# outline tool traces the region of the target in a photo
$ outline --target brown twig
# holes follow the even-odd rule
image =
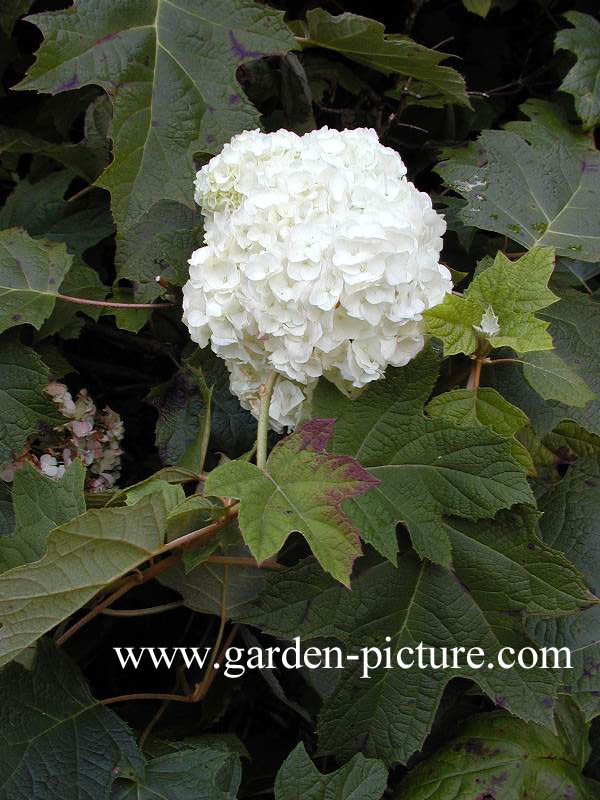
[[[207,558],[205,563],[219,564],[229,566],[246,566],[259,569],[282,570],[286,570],[285,566],[273,560],[267,560],[259,564],[253,557],[235,557],[212,555]]]
[[[61,300],[77,304],[100,307],[134,309],[147,309],[174,308],[176,305],[169,303],[124,303],[108,301],[101,301],[59,294],[55,296]]]
[[[56,646],[62,646],[70,637],[131,589],[148,581],[175,565],[180,558],[180,554],[176,554],[168,558],[160,561],[154,564],[144,571],[132,576],[120,587],[95,606],[62,634],[56,641]]]
[[[480,382],[481,370],[482,364],[483,362],[481,357],[476,357],[473,362],[469,376],[466,386],[467,390],[476,390],[479,386]]]
[[[493,365],[511,363],[523,363],[522,359],[512,358],[499,358],[497,359],[485,359],[483,363],[487,365]]]
[[[229,508],[224,516],[216,522],[195,531],[191,532],[171,541],[164,545],[160,552],[164,553],[180,547],[186,549],[193,545],[200,543],[207,538],[211,538],[212,535],[227,525],[239,512],[239,505]]]
[[[128,694],[105,698],[99,701],[102,704],[107,705],[122,702],[126,702],[134,700],[165,700],[171,702],[185,702],[187,703],[194,702],[191,695],[180,695],[168,693],[131,693],[133,694]]]
[[[238,632],[239,627],[236,623],[232,628],[227,638],[212,665],[209,665],[205,678],[198,684],[192,696],[192,702],[198,702],[205,697],[216,676],[217,671],[221,664],[224,656]],[[215,650],[219,645],[215,644]]]
[[[117,617],[139,617],[152,615],[162,613],[181,607],[185,605],[183,601],[175,601],[173,602],[150,607],[135,609],[120,609],[106,608],[101,611],[102,614]]]

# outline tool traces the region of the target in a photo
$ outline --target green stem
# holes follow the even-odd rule
[[[258,424],[257,435],[256,463],[259,468],[264,471],[266,467],[267,453],[267,438],[269,427],[269,412],[271,399],[274,387],[278,378],[278,373],[273,372],[269,377],[264,387],[264,391],[261,400]]]

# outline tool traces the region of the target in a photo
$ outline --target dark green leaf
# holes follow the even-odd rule
[[[442,514],[453,514],[473,519],[492,517],[499,509],[533,500],[522,469],[512,457],[511,444],[490,430],[460,426],[442,419],[429,420],[424,417],[422,409],[437,377],[438,363],[432,351],[426,351],[404,368],[388,370],[386,379],[372,384],[339,416],[334,432],[332,452],[352,455],[380,481],[380,485],[363,497],[350,500],[347,507],[363,538],[391,560],[396,557],[395,525],[401,521],[408,529],[415,548],[420,555],[446,566],[451,564],[451,547],[441,519]]]
[[[46,800],[99,800],[106,797],[121,765],[143,772],[144,762],[129,728],[117,715],[92,697],[79,671],[64,653],[43,640],[39,645],[33,674],[16,663],[3,670],[0,685],[0,800],[14,800],[18,798],[38,798]]]
[[[43,322],[52,313],[60,286],[72,263],[72,257],[67,252],[65,245],[38,239],[34,240],[25,232],[16,228],[0,232],[0,333],[15,325],[30,324],[39,330]]]
[[[216,741],[211,744],[188,746],[183,745],[173,752],[160,755],[150,760],[140,774],[130,779],[120,779],[115,782],[111,795],[111,800],[197,800],[235,800],[241,779],[241,768],[239,754],[229,751],[224,743],[220,745]]]
[[[0,464],[9,461],[13,455],[20,453],[27,438],[40,430],[42,426],[57,425],[65,422],[54,403],[42,391],[49,383],[48,370],[39,357],[33,350],[20,344],[16,336],[12,332],[0,337],[0,406],[3,412],[0,421]]]
[[[397,75],[418,80],[429,103],[452,103],[471,108],[463,77],[456,71],[439,63],[449,58],[448,54],[423,47],[407,37],[385,34],[384,25],[378,21],[346,12],[334,17],[322,8],[314,8],[307,13],[307,31],[303,46],[316,46],[337,52],[362,65],[389,75]]]
[[[85,471],[80,461],[76,460],[67,469],[62,479],[54,480],[41,474],[27,462],[15,474],[12,493],[16,522],[14,536],[0,538],[0,572],[41,558],[45,550],[47,533],[86,511],[83,490]]]
[[[539,246],[553,246],[559,255],[595,262],[600,260],[600,183],[598,175],[600,168],[600,155],[595,149],[574,146],[571,134],[551,136],[543,143],[539,135],[527,135],[531,143],[516,133],[505,131],[484,131],[478,141],[485,152],[485,162],[480,166],[463,163],[453,158],[437,166],[445,183],[469,202],[460,215],[465,224],[502,234],[530,249]]]
[[[391,763],[405,761],[420,747],[431,726],[445,686],[453,677],[462,676],[474,680],[492,699],[523,718],[552,725],[551,708],[558,678],[550,670],[488,669],[502,646],[520,647],[526,644],[517,610],[528,594],[531,602],[542,594],[534,576],[522,580],[534,566],[511,564],[511,548],[515,539],[510,538],[505,551],[483,561],[491,572],[486,590],[482,580],[473,593],[455,574],[417,559],[411,552],[401,555],[397,569],[387,561],[372,568],[353,582],[351,593],[319,573],[315,564],[307,561],[280,575],[272,576],[258,603],[240,615],[241,621],[258,626],[273,634],[289,638],[299,636],[305,642],[312,638],[335,637],[360,657],[353,665],[348,662],[333,696],[324,703],[319,725],[321,751],[347,755],[358,751]],[[451,664],[453,647],[481,647],[485,653],[484,669],[470,669],[463,658],[458,669],[421,668],[405,650],[403,655],[407,668],[381,666],[370,671],[368,680],[363,677],[362,647],[391,648],[392,660],[401,647],[416,648],[420,641],[426,647],[447,647]],[[515,586],[523,586],[524,594],[511,596],[510,581],[520,573]],[[505,576],[496,594],[494,567]],[[496,546],[504,550],[500,531],[496,530]],[[479,545],[481,556],[494,538],[490,532],[487,545]],[[501,528],[510,535],[510,524]]]
[[[193,191],[193,156],[196,151],[216,152],[232,135],[259,124],[258,114],[244,96],[234,74],[238,65],[265,55],[284,54],[296,44],[283,22],[281,12],[243,0],[225,0],[213,8],[194,0],[167,1],[157,0],[132,7],[107,0],[80,0],[73,9],[30,17],[44,34],[44,41],[29,74],[18,88],[53,93],[99,84],[111,97],[114,107],[112,134],[115,159],[97,183],[111,192],[113,211],[118,227],[123,230],[138,222],[155,203],[168,199],[192,207]]]
[[[593,458],[582,459],[569,469],[562,481],[541,498],[540,507],[544,514],[541,521],[542,538],[551,546],[563,551],[579,568],[587,579],[594,592],[599,593],[598,576],[600,564],[600,462],[597,456]],[[530,630],[540,644],[547,646],[568,647],[572,650],[572,669],[565,669],[563,675],[566,690],[578,703],[589,720],[600,712],[598,697],[600,690],[600,606],[595,606],[577,615],[563,620],[530,622]]]
[[[592,16],[575,11],[570,11],[563,15],[573,27],[559,31],[555,39],[555,50],[568,50],[575,54],[577,61],[563,80],[560,89],[574,96],[576,109],[584,124],[584,129],[593,129],[600,121],[600,22]]]
[[[278,772],[275,783],[275,800],[359,800],[380,800],[386,788],[387,782],[387,770],[381,762],[358,755],[335,772],[325,775],[321,774],[312,762],[303,745],[299,744],[289,755]]]

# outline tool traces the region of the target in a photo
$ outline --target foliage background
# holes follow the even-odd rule
[[[600,165],[594,132],[600,117],[600,25],[596,0],[417,0],[389,4],[186,0],[187,14],[166,0],[87,0],[66,15],[51,15],[69,3],[6,0],[0,9],[0,323],[1,461],[9,460],[58,418],[42,390],[50,375],[117,411],[126,424],[121,487],[130,487],[169,467],[137,492],[82,497],[82,468],[76,464],[58,484],[29,470],[0,488],[0,652],[5,666],[0,676],[0,798],[205,797],[484,799],[599,797],[600,622],[597,607],[600,421],[599,410]],[[256,423],[229,393],[225,368],[207,352],[196,353],[180,320],[180,293],[190,252],[202,242],[202,218],[193,203],[192,175],[234,132],[259,125],[305,132],[315,127],[375,127],[382,142],[399,150],[417,187],[430,193],[449,222],[443,255],[463,296],[428,321],[435,343],[416,361],[351,406],[324,383],[316,395],[313,416],[338,419],[329,452],[356,455],[365,419],[420,449],[430,429],[444,458],[463,452],[458,493],[421,498],[422,476],[401,495],[410,478],[399,467],[389,491],[393,519],[368,495],[345,505],[365,540],[365,555],[356,563],[351,594],[322,570],[299,533],[288,538],[278,559],[288,570],[270,572],[217,559],[247,558],[235,520],[221,531],[220,547],[191,551],[195,558],[133,588],[114,605],[128,611],[185,600],[171,611],[143,617],[97,615],[59,648],[61,636],[88,611],[100,591],[155,556],[164,542],[222,518],[223,509],[191,495],[197,473],[248,453],[256,439]],[[98,700],[131,693],[183,693],[203,676],[149,668],[121,671],[112,647],[205,645],[232,634],[239,646],[267,646],[297,635],[350,648],[379,642],[396,625],[398,636],[493,649],[503,642],[567,643],[575,649],[575,670],[556,679],[538,672],[498,676],[411,674],[362,684],[353,676],[287,671],[250,671],[240,680],[215,679],[198,704],[137,700],[106,706]],[[214,474],[210,495],[237,495],[247,463]],[[482,339],[473,330],[489,304],[498,312],[504,337]],[[22,595],[48,545],[45,571],[27,601]],[[387,456],[371,445],[365,465],[375,476]],[[57,298],[57,293],[107,303],[87,307]],[[415,41],[384,40],[377,24]],[[155,303],[155,310],[111,307],[110,303]],[[491,356],[518,360],[494,367],[481,362]],[[374,23],[336,17],[344,12],[374,18]],[[293,437],[279,452],[294,461]],[[24,262],[28,286],[14,284]]]

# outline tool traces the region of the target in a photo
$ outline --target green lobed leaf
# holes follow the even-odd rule
[[[79,609],[106,585],[157,553],[163,542],[168,509],[162,492],[153,492],[134,506],[92,510],[54,529],[47,537],[45,556],[39,561],[14,568],[0,575],[0,614],[3,624],[0,630],[0,665],[7,663],[26,647]]]
[[[570,123],[569,118],[572,114],[570,107],[565,107],[557,102],[550,102],[534,98],[529,98],[519,106],[519,111],[529,119],[510,121],[503,125],[504,129],[518,134],[532,144],[541,148],[550,147],[561,143],[581,152],[583,158],[587,152],[595,150],[593,134],[583,131]]]
[[[378,479],[368,474],[355,459],[347,456],[332,456],[324,451],[332,433],[334,420],[313,420],[277,444],[269,456],[265,473],[251,463],[239,461],[223,464],[209,474],[205,487],[206,495],[237,497],[241,502],[239,521],[242,536],[256,559],[261,562],[278,552],[291,532],[298,531],[305,537],[323,568],[344,584],[348,584],[354,560],[361,552],[359,532],[342,509],[342,502],[367,492],[379,483]]]
[[[123,778],[118,779],[113,786],[110,800],[177,800],[188,798],[195,800],[236,800],[242,774],[239,755],[229,750],[226,745],[215,742],[210,744],[184,745],[173,751],[152,758],[139,773],[129,779]]]
[[[584,406],[566,405],[556,401],[546,402],[532,389],[524,377],[522,365],[504,364],[486,372],[486,376],[506,399],[520,408],[527,414],[537,432],[547,433],[563,420],[573,420],[591,432],[600,433],[600,351],[596,344],[600,339],[600,306],[596,299],[571,291],[564,294],[559,302],[540,313],[550,324],[549,331],[552,337],[556,354],[566,366],[560,370],[575,371],[596,396]],[[566,390],[568,385],[563,381],[557,382],[555,377],[553,383],[546,386],[555,393],[557,388]],[[576,383],[573,387],[576,398],[581,398],[583,394]]]
[[[83,252],[113,233],[113,223],[107,206],[105,193],[98,191],[91,192],[79,200],[66,202],[65,195],[75,176],[69,169],[52,173],[33,184],[26,178],[15,188],[0,212],[0,228],[23,227],[30,236],[66,244],[67,250],[75,256],[71,266],[59,288],[61,294],[97,300],[105,299],[107,289],[102,284],[96,271],[82,262]],[[40,339],[65,330],[80,311],[96,320],[101,310],[90,306],[83,306],[56,299],[52,313],[42,326],[39,335]]]
[[[477,349],[480,338],[485,340],[493,347],[510,346],[518,352],[552,349],[552,341],[546,330],[549,324],[535,317],[533,313],[545,308],[560,299],[547,288],[554,266],[554,256],[552,248],[536,248],[515,261],[508,259],[502,252],[498,252],[493,263],[488,267],[478,272],[462,297],[451,294],[446,295],[442,303],[424,312],[428,330],[433,335],[442,340],[446,357],[462,352],[468,355]]]
[[[581,571],[595,592],[599,592],[598,575],[600,565],[600,458],[596,456],[578,460],[567,472],[561,482],[544,494],[540,500],[540,508],[543,512],[541,527],[543,538],[550,546],[562,550]],[[599,714],[600,708],[598,697],[600,690],[600,607],[596,605],[576,615],[559,620],[530,622],[529,630],[540,645],[571,648],[572,654],[572,669],[565,669],[563,675],[565,689],[581,707],[588,720]]]
[[[138,221],[156,203],[167,199],[193,207],[194,152],[201,151],[215,153],[236,133],[259,125],[259,115],[244,96],[235,75],[236,68],[247,61],[269,55],[284,54],[297,45],[283,22],[283,13],[245,0],[225,0],[216,8],[196,0],[136,2],[132,5],[128,0],[79,0],[73,8],[59,12],[36,14],[28,19],[42,30],[45,39],[27,76],[18,88],[55,94],[94,83],[102,87],[112,99],[114,110],[112,129],[114,160],[96,183],[111,191],[113,212],[118,228],[124,230]]]
[[[600,22],[590,15],[575,11],[569,11],[563,15],[573,27],[559,31],[555,39],[555,50],[568,50],[576,56],[577,61],[567,74],[561,84],[560,89],[574,96],[576,110],[586,130],[594,128],[600,121]]]
[[[189,276],[188,260],[192,252],[203,244],[202,227],[199,213],[179,203],[163,200],[155,204],[127,231],[127,235],[120,238],[116,259],[117,267],[117,278],[123,278],[132,280],[135,288],[136,302],[151,302],[165,291],[155,279],[158,275],[176,286],[182,286],[187,280]]]
[[[74,460],[61,479],[55,481],[38,472],[28,461],[15,473],[12,491],[16,524],[14,535],[7,537],[0,537],[0,572],[27,563],[35,561],[42,557],[46,544],[46,536],[52,529],[70,521],[86,511],[83,489],[85,476],[85,469],[79,460]]]
[[[44,426],[54,426],[65,422],[57,407],[43,391],[49,381],[48,370],[34,350],[20,344],[14,332],[5,333],[0,339],[0,406],[3,412],[0,421],[0,464],[10,461],[14,454],[20,453],[28,437],[36,433]]]
[[[541,246],[553,246],[558,255],[594,262],[600,261],[600,195],[600,155],[597,150],[574,145],[572,134],[548,136],[544,142],[538,134],[527,134],[527,139],[512,131],[485,130],[477,141],[484,151],[483,163],[475,165],[451,157],[436,167],[446,184],[469,202],[459,215],[465,224],[504,235],[530,249]]]
[[[209,548],[200,563],[178,565],[160,577],[161,583],[178,592],[187,606],[197,613],[210,614],[227,619],[234,618],[242,614],[247,604],[261,596],[267,576],[267,570],[261,570],[249,565],[234,565],[221,563],[207,562],[205,557],[213,551]],[[248,557],[248,550],[238,545],[224,545],[221,554],[226,557]],[[190,553],[192,559],[196,553]]]
[[[476,390],[458,389],[434,397],[426,407],[427,413],[433,418],[442,417],[459,425],[474,426],[479,424],[489,428],[501,436],[512,440],[512,452],[514,459],[528,471],[533,468],[530,456],[522,444],[515,438],[515,434],[528,424],[529,420],[521,410],[511,404],[493,389],[479,386]]]
[[[371,384],[337,419],[331,449],[333,453],[345,453],[358,460],[381,483],[364,497],[352,498],[346,507],[364,539],[390,560],[394,560],[397,549],[395,531],[396,523],[401,522],[407,527],[418,554],[446,567],[452,563],[451,546],[442,522],[442,514],[449,514],[475,519],[493,517],[498,510],[533,500],[521,466],[512,457],[512,445],[492,431],[478,427],[469,428],[441,419],[425,419],[422,408],[432,390],[438,371],[438,362],[431,350],[426,350],[404,368],[387,370],[386,379]]]
[[[497,800],[514,800],[524,798],[568,798],[572,800],[593,800],[597,795],[600,785],[583,776],[568,747],[557,737],[537,725],[527,724],[503,712],[473,715],[441,749],[415,767],[402,782],[393,796],[395,800],[468,800],[488,797]]]
[[[346,756],[358,751],[368,756],[381,758],[387,763],[406,762],[412,753],[420,748],[431,727],[446,684],[455,677],[471,678],[494,702],[523,718],[552,726],[552,703],[558,680],[552,670],[488,669],[502,646],[522,647],[527,644],[517,610],[543,596],[542,585],[536,582],[533,558],[528,566],[519,566],[510,524],[505,525],[487,534],[487,543],[480,545],[479,556],[490,546],[498,548],[498,556],[483,559],[484,570],[472,592],[461,576],[416,558],[412,553],[403,553],[396,568],[387,561],[372,567],[353,581],[351,593],[321,574],[314,562],[306,561],[270,578],[259,601],[241,614],[239,621],[259,626],[268,633],[288,638],[299,636],[305,643],[313,638],[334,637],[360,657],[354,663],[348,661],[333,695],[325,701],[318,724],[320,751]],[[482,669],[470,669],[463,658],[458,669],[419,668],[417,659],[405,669],[397,666],[385,670],[385,662],[370,672],[369,680],[363,678],[362,647],[390,648],[393,660],[401,647],[416,647],[421,641],[425,647],[448,648],[451,661],[451,647],[482,647],[486,660]],[[563,560],[564,573],[553,596],[559,599],[562,581],[570,572]],[[473,577],[473,568],[465,565],[465,578]],[[498,585],[494,570],[503,576]],[[572,608],[573,596],[566,603]],[[511,591],[511,579],[517,592]],[[405,662],[411,657],[404,651]]]
[[[446,66],[440,66],[440,62],[450,58],[448,54],[426,48],[407,37],[385,34],[384,25],[378,21],[346,12],[334,17],[322,8],[313,8],[306,14],[307,26],[306,37],[302,44],[308,47],[316,46],[337,52],[358,63],[388,75],[398,75],[418,80],[423,93],[431,103],[434,99],[471,108],[463,77],[455,70]]]
[[[93,698],[79,671],[65,654],[47,641],[41,641],[38,646],[34,670],[30,672],[20,665],[12,664],[3,671],[0,687],[0,799],[5,800],[28,797],[49,800],[77,800],[106,798],[121,765],[143,772],[144,760],[127,725],[112,711]]]
[[[72,297],[96,300],[104,300],[108,290],[101,282],[97,272],[75,257],[74,262],[60,287],[60,293]],[[53,312],[41,327],[36,340],[40,342],[57,333],[66,339],[70,326],[79,321],[77,314],[82,313],[91,318],[96,320],[101,316],[102,308],[78,304],[57,298]]]
[[[42,236],[50,241],[66,243],[69,252],[81,257],[86,250],[113,233],[114,228],[106,200],[108,195],[98,189],[88,193],[78,200],[66,201],[64,197],[76,174],[70,170],[61,170],[50,174],[33,183],[26,179],[20,182],[10,195],[0,212],[0,228],[23,227],[32,238]]]
[[[24,231],[16,229],[0,231],[0,333],[13,326],[23,324],[32,324],[38,331],[43,322],[52,313],[59,288],[72,263],[72,257],[67,252],[65,245],[38,239],[33,239]]]
[[[306,752],[304,745],[300,742],[286,759],[277,773],[275,784],[275,800],[357,800],[380,800],[387,786],[387,770],[379,760],[365,758],[359,754],[335,772],[324,775],[319,772]]]

